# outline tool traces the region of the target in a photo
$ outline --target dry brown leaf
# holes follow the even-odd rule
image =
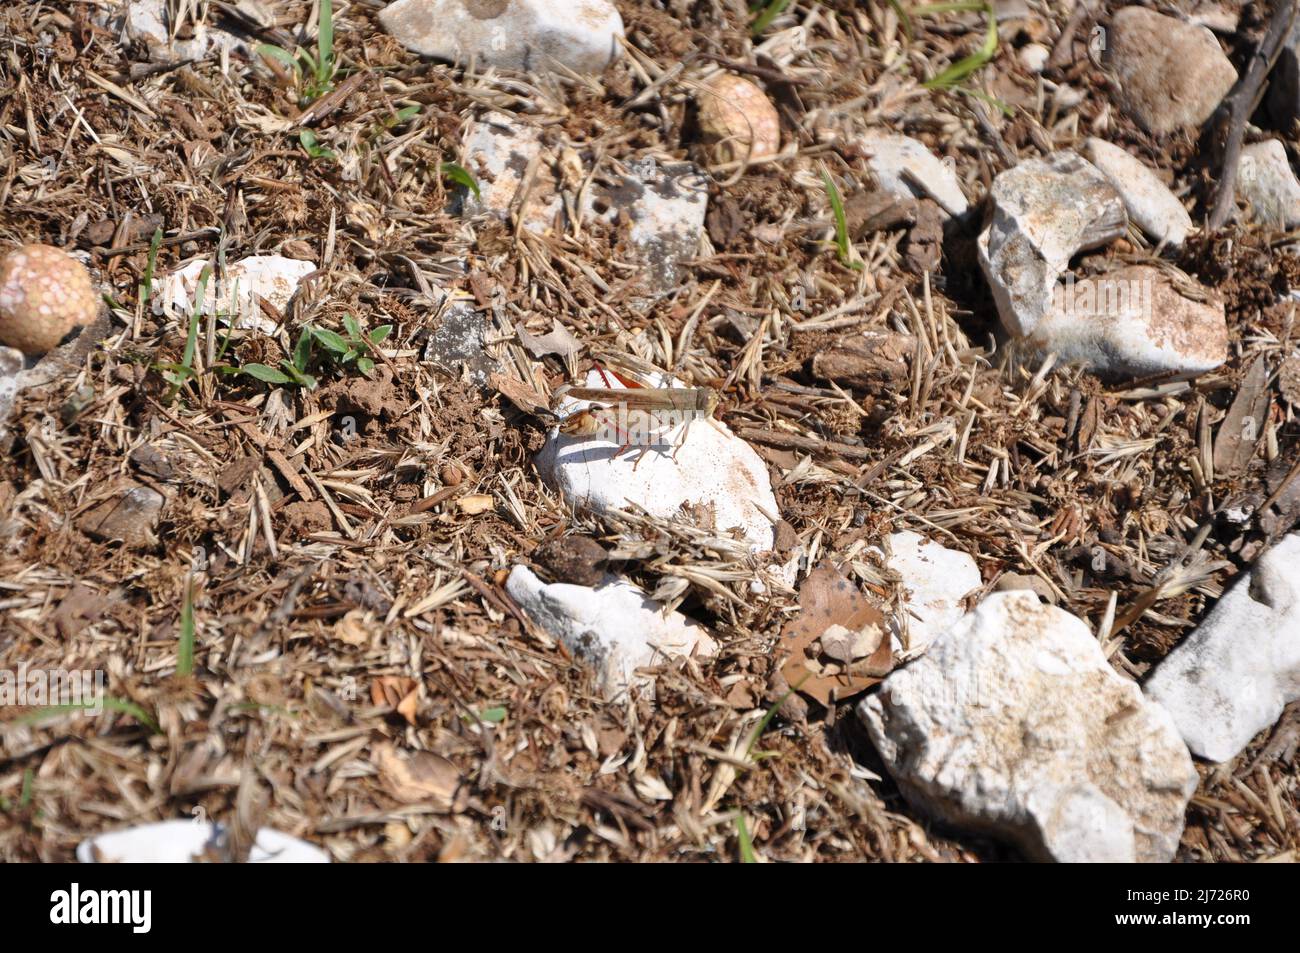
[[[413,678],[398,676],[382,676],[371,682],[371,695],[373,704],[392,708],[414,727],[416,723],[416,714],[418,706],[418,684]]]
[[[375,746],[371,759],[386,790],[399,801],[410,804],[426,804],[443,811],[457,810],[457,794],[461,786],[462,778],[455,764],[441,755],[425,751],[410,752],[398,751],[392,744],[385,742]]]
[[[784,627],[781,644],[790,654],[780,671],[790,685],[825,706],[847,699],[878,683],[892,668],[891,642],[884,634],[884,618],[880,610],[863,595],[854,584],[832,566],[824,563],[807,576],[799,590],[799,613]],[[840,636],[845,632],[869,636],[873,627],[877,630],[874,652],[867,658],[847,665],[828,656],[820,641],[824,635]]]
[[[1220,425],[1214,442],[1213,465],[1216,478],[1232,478],[1246,469],[1264,432],[1269,404],[1268,382],[1269,376],[1266,358],[1262,355],[1256,359],[1247,372],[1225,418]]]

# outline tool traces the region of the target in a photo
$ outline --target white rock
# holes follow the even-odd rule
[[[905,136],[888,132],[872,131],[865,134],[857,144],[866,157],[868,165],[883,190],[899,199],[926,197],[933,199],[950,215],[962,215],[969,207],[953,168],[937,158],[921,141]]]
[[[1019,52],[1020,61],[1027,71],[1036,74],[1041,73],[1045,68],[1051,53],[1049,48],[1039,43],[1027,43]]]
[[[1119,102],[1151,134],[1165,135],[1181,130],[1193,130],[1207,120],[1237,80],[1236,71],[1209,29],[1131,5],[1113,14],[1103,58],[1120,84]]]
[[[480,190],[478,197],[463,189],[462,200],[466,210],[472,214],[487,211],[505,217],[523,182],[525,173],[531,161],[543,154],[540,127],[500,113],[491,113],[470,123],[464,139],[464,166],[475,178]],[[550,165],[554,158],[548,153],[538,167],[539,180],[528,195],[528,206],[518,211],[526,227],[539,232],[549,225],[561,207]]]
[[[1189,375],[1204,373],[1222,364],[1227,358],[1228,332],[1223,302],[1213,299],[1198,301],[1179,294],[1166,271],[1149,266],[1134,265],[1075,281],[1072,275],[1055,287],[1053,311],[1039,322],[1026,340],[1041,353],[1055,352],[1062,361],[1078,361],[1106,376],[1138,376],[1168,372]]]
[[[655,602],[640,588],[610,574],[598,588],[565,583],[544,584],[528,567],[515,566],[507,580],[506,591],[533,621],[562,642],[574,655],[597,668],[600,684],[608,697],[614,697],[632,685],[642,683],[634,674],[637,668],[660,664],[673,655],[712,655],[717,646],[702,626],[675,610],[665,614],[661,605]]]
[[[1197,783],[1197,774],[1167,710],[1146,701],[1137,686],[1113,672],[1085,623],[1024,590],[992,594],[937,639],[922,657],[894,673],[857,708],[871,738],[906,797],[945,822],[981,830],[1015,842],[1031,857],[1042,860],[1167,862],[1174,854],[1183,828],[1185,807]]]
[[[25,366],[25,358],[22,352],[14,348],[0,346],[0,442],[7,436],[7,422],[11,414],[19,388],[19,375]]]
[[[131,0],[127,6],[124,24],[128,38],[142,42],[149,48],[150,58],[159,61],[173,59],[201,59],[209,48],[210,40],[206,23],[202,22],[194,25],[192,36],[188,39],[171,39],[167,20],[165,0]]]
[[[973,558],[965,552],[949,549],[914,532],[902,531],[888,537],[889,552],[884,565],[900,575],[905,591],[904,607],[908,614],[907,620],[893,620],[891,632],[896,648],[911,657],[919,655],[940,635],[965,615],[963,600],[983,584],[980,572]]]
[[[1239,160],[1237,181],[1240,196],[1249,201],[1253,211],[1252,221],[1280,229],[1293,229],[1300,226],[1300,184],[1289,163],[1283,143],[1275,138],[1244,146]]]
[[[1194,227],[1191,217],[1182,204],[1151,169],[1123,149],[1096,137],[1087,139],[1082,148],[1083,155],[1096,166],[1120,194],[1129,216],[1149,237],[1158,242],[1165,241],[1172,246],[1180,245]]]
[[[670,292],[680,281],[682,262],[698,256],[708,204],[708,179],[691,163],[658,164],[649,156],[630,163],[624,176],[611,170],[584,190],[580,213],[584,222],[600,220],[616,227],[626,212],[629,257],[643,266],[643,289],[654,295]],[[558,161],[554,150],[542,144],[540,128],[496,113],[472,122],[465,136],[463,164],[476,178],[482,198],[462,189],[461,199],[467,212],[490,212],[504,218],[511,209],[530,163],[537,158],[535,177],[527,195],[526,206],[513,209],[527,229],[540,235],[562,220],[561,214],[565,209],[554,168]]]
[[[653,516],[666,519],[676,515],[683,506],[712,509],[715,527],[721,534],[737,528],[753,552],[772,550],[775,540],[775,521],[779,513],[766,465],[752,448],[715,419],[697,419],[649,436],[652,445],[631,446],[619,454],[620,446],[630,438],[633,425],[621,426],[610,412],[608,433],[586,436],[552,433],[535,459],[540,474],[554,485],[572,506],[604,514],[636,504]],[[556,410],[564,417],[589,405],[565,398]],[[586,380],[589,387],[622,386],[615,378],[607,382],[594,370]],[[658,386],[683,386],[680,382],[664,379]]]
[[[1148,697],[1168,709],[1192,752],[1217,763],[1232,760],[1258,733],[1276,722],[1286,704],[1300,698],[1300,533],[1285,537],[1259,559],[1252,570],[1230,588],[1192,634],[1162,661],[1144,688]]]
[[[171,820],[104,833],[83,841],[77,848],[76,855],[80,863],[177,863],[210,862],[210,857],[223,858],[228,845],[228,834],[223,825],[192,820]],[[329,863],[328,855],[319,848],[302,840],[268,828],[261,828],[247,859],[251,863]]]
[[[549,69],[555,62],[578,72],[599,73],[617,56],[624,25],[617,9],[605,0],[396,0],[379,13],[380,25],[405,47],[419,54],[460,63],[476,60],[479,64],[527,71]]]
[[[206,20],[188,21],[189,28],[187,37],[172,38],[166,0],[129,0],[121,22],[127,37],[144,45],[148,50],[150,59],[155,62],[171,62],[188,59],[202,59],[211,52],[225,50],[248,52],[252,48],[246,37],[215,26],[209,26]],[[255,0],[242,0],[241,6],[245,11],[267,23],[274,21]]]
[[[603,216],[610,221],[616,220],[620,208],[626,208],[631,222],[629,236],[637,260],[643,264],[643,283],[652,294],[662,294],[673,290],[682,278],[682,262],[698,256],[707,211],[708,180],[693,164],[683,163],[660,166],[652,161],[642,170],[640,179],[624,179],[621,188],[612,191],[603,185],[593,190],[588,202],[607,203],[610,209]]]
[[[1011,335],[1028,336],[1052,309],[1055,284],[1076,253],[1103,245],[1123,235],[1128,224],[1124,205],[1117,191],[1097,168],[1073,152],[1062,151],[1041,159],[1029,159],[996,176],[990,191],[990,218],[977,243],[978,260],[990,285],[1002,322]]]
[[[225,322],[240,328],[254,328],[271,334],[277,326],[257,304],[257,297],[264,298],[281,313],[287,307],[302,279],[316,270],[314,263],[273,255],[248,257],[229,266],[222,281],[210,276],[206,287],[203,314],[217,312]],[[166,314],[185,320],[194,313],[201,274],[208,261],[197,259],[162,277],[154,286],[152,300],[155,313]]]

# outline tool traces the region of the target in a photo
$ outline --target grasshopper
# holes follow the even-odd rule
[[[601,404],[602,408],[589,408],[570,415],[560,423],[561,432],[573,436],[592,436],[603,430],[612,430],[625,439],[618,452],[625,450],[633,443],[633,437],[672,429],[681,424],[688,426],[694,419],[703,418],[711,420],[719,402],[718,392],[708,387],[651,387],[598,365],[597,370],[608,384],[610,373],[627,387],[571,387],[563,392],[566,397]],[[673,457],[684,441],[686,432],[684,428]]]

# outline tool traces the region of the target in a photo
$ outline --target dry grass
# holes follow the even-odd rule
[[[611,522],[569,512],[530,466],[544,431],[510,404],[421,359],[425,339],[444,319],[436,287],[462,290],[492,311],[489,349],[522,378],[533,369],[516,332],[543,334],[560,321],[586,348],[630,354],[725,390],[720,416],[769,460],[783,513],[809,563],[829,558],[887,603],[899,593],[868,551],[890,529],[912,528],[974,555],[990,589],[1005,572],[1039,577],[1063,606],[1097,627],[1116,669],[1138,678],[1195,624],[1234,574],[1300,517],[1294,470],[1300,429],[1271,372],[1293,348],[1294,305],[1275,303],[1297,266],[1270,237],[1238,229],[1187,249],[1180,263],[1228,300],[1233,356],[1224,367],[1191,383],[1105,383],[1080,370],[1024,361],[994,338],[995,315],[972,258],[970,228],[951,235],[937,272],[910,270],[906,229],[874,233],[856,243],[861,271],[838,263],[821,165],[848,196],[870,181],[848,139],[870,125],[908,131],[953,160],[972,197],[1009,163],[1098,134],[1127,145],[1201,195],[1190,143],[1153,144],[1112,110],[1103,77],[1085,55],[1086,21],[1058,52],[1056,77],[1084,95],[1070,104],[1017,65],[1014,46],[1032,36],[1053,45],[1064,17],[1006,27],[997,57],[965,84],[1011,106],[1009,119],[977,96],[920,85],[983,39],[978,15],[915,18],[910,42],[890,3],[795,3],[753,44],[741,2],[623,3],[629,53],[601,78],[469,74],[408,55],[374,25],[375,2],[337,3],[336,45],[355,84],[312,113],[317,140],[339,160],[311,159],[298,144],[299,105],[281,74],[236,54],[157,72],[92,21],[105,2],[54,5],[23,0],[0,10],[0,239],[80,247],[115,305],[101,342],[75,351],[52,380],[22,393],[0,469],[0,667],[104,669],[111,694],[155,718],[158,732],[125,713],[6,721],[0,742],[0,859],[64,861],[87,833],[190,814],[273,826],[322,844],[337,860],[514,859],[738,859],[741,816],[762,860],[977,860],[1010,856],[999,846],[931,826],[902,802],[845,705],[827,710],[786,699],[775,642],[795,604],[792,592],[750,593],[755,560],[693,513],[669,524],[633,513]],[[706,161],[691,137],[690,94],[723,65],[747,70],[780,106],[786,149],[771,162],[714,168],[709,237],[679,288],[644,308],[616,228],[567,225],[542,238],[506,222],[452,215],[439,161],[457,161],[462,124],[485,109],[517,113],[578,153],[589,176],[609,174],[645,156]],[[140,306],[138,291],[155,226],[164,230],[160,270],[184,259],[283,251],[318,264],[274,335],[236,333],[225,361],[277,363],[307,323],[341,330],[343,314],[394,327],[372,380],[327,372],[318,390],[276,389],[213,371],[225,329],[201,328],[198,375],[172,400],[155,364],[180,360],[188,327]],[[680,661],[657,672],[657,698],[603,702],[589,674],[517,612],[499,582],[542,541],[570,531],[602,539],[626,574],[710,624],[725,647],[716,659]],[[1293,713],[1233,764],[1203,772],[1179,856],[1188,861],[1294,858],[1300,839]],[[811,376],[809,359],[865,328],[896,329],[915,341],[901,385],[853,390]],[[167,495],[157,538],[125,546],[88,537],[82,517],[129,478]],[[1266,361],[1267,425],[1239,468],[1219,471],[1221,425],[1249,367]],[[441,758],[440,788],[423,796],[395,781],[385,745]],[[185,591],[193,585],[195,674],[176,675]],[[313,4],[276,2],[273,42],[297,35]],[[771,705],[785,702],[753,749],[748,741]],[[459,502],[490,494],[494,508],[471,516]],[[181,5],[214,21],[227,4]],[[1152,251],[1135,235],[1124,255],[1145,260]],[[1244,524],[1224,516],[1245,503],[1257,510]],[[549,384],[568,369],[545,357]]]

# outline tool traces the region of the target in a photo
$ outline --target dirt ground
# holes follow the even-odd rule
[[[822,167],[850,201],[872,183],[864,158],[845,143],[857,127],[905,131],[952,161],[972,200],[1013,163],[1099,135],[1132,150],[1200,204],[1216,175],[1189,138],[1155,142],[1122,117],[1086,47],[1088,19],[1063,41],[1061,5],[1001,20],[997,54],[957,91],[921,84],[984,40],[981,12],[907,17],[891,2],[795,2],[756,39],[741,1],[620,2],[630,49],[599,78],[470,72],[410,55],[376,25],[377,2],[336,3],[337,94],[302,125],[303,91],[283,66],[238,54],[163,68],[93,19],[112,4],[18,1],[0,8],[0,244],[42,242],[85,253],[105,301],[103,322],[52,358],[50,379],[21,391],[0,456],[0,666],[105,671],[110,707],[98,717],[31,706],[0,712],[0,860],[68,860],[86,835],[148,821],[205,816],[251,831],[264,824],[319,844],[337,861],[561,860],[976,861],[1016,859],[1010,847],[937,826],[902,800],[853,714],[853,699],[827,705],[786,692],[780,631],[798,610],[794,591],[750,591],[759,558],[706,547],[688,525],[707,513],[621,525],[570,510],[532,467],[547,424],[461,372],[424,359],[426,340],[447,318],[429,288],[464,291],[534,336],[562,325],[580,342],[579,367],[599,350],[632,353],[723,392],[718,416],[764,455],[783,515],[783,549],[832,563],[887,608],[900,593],[869,548],[888,532],[910,528],[974,556],[989,591],[1008,573],[1034,577],[1058,604],[1098,628],[1115,669],[1138,680],[1199,622],[1234,576],[1300,519],[1300,384],[1277,372],[1295,346],[1295,302],[1282,300],[1300,266],[1280,236],[1237,224],[1191,242],[1172,259],[1227,303],[1230,360],[1192,382],[1104,381],[1078,368],[1041,369],[1004,339],[973,253],[973,226],[943,236],[906,224],[855,235],[859,269],[839,260]],[[675,288],[650,303],[638,298],[616,224],[535,234],[489,215],[462,216],[443,163],[460,162],[465,121],[490,110],[520,115],[586,162],[693,161],[710,171],[708,236]],[[715,658],[680,660],[657,671],[655,694],[604,702],[590,671],[523,616],[501,586],[516,562],[546,568],[537,548],[578,535],[613,553],[613,567],[709,626],[722,648]],[[1300,842],[1295,710],[1230,764],[1199,769],[1179,861],[1295,860]],[[270,333],[200,326],[193,374],[180,374],[190,325],[143,302],[155,229],[162,229],[155,275],[188,260],[280,253],[317,266]],[[718,167],[699,139],[690,92],[718,64],[758,82],[779,109],[785,154],[749,169]],[[367,328],[393,325],[371,372],[318,361],[315,388],[270,384],[222,369],[289,359],[303,325],[343,331],[345,315]],[[810,362],[870,326],[904,331],[920,342],[900,379],[839,386],[813,375]],[[1224,469],[1206,468],[1228,409],[1241,393],[1267,403],[1266,429]],[[314,3],[286,0],[263,40],[314,47]],[[1047,75],[1083,94],[1064,108],[1020,62],[1019,49],[1039,40],[1055,51]],[[165,499],[156,527],[120,509],[122,493],[143,485]],[[1242,65],[1265,26],[1253,4],[1243,10],[1232,57]],[[1154,250],[1137,234],[1100,254],[1145,262]],[[197,2],[188,13],[217,23],[231,4]],[[571,369],[545,355],[547,384],[558,385]],[[299,137],[305,127],[331,155],[312,156]]]

